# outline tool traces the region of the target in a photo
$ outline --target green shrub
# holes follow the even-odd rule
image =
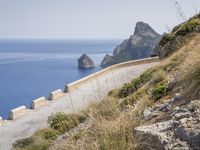
[[[126,107],[126,106],[131,105],[132,107],[135,103],[137,101],[144,97],[144,96],[148,94],[147,92],[147,88],[146,87],[142,87],[139,89],[131,95],[127,97],[121,102],[120,103],[120,107],[123,111]]]
[[[180,24],[178,25],[173,28],[171,33],[173,34],[177,32],[176,31],[184,24]]]
[[[50,128],[48,128],[43,131],[44,132],[43,135],[45,139],[50,140],[55,140],[58,136],[59,135],[58,131],[55,131],[57,130]]]
[[[159,84],[155,87],[153,88],[152,92],[152,96],[154,100],[159,100],[159,99],[167,94],[167,88],[166,83],[161,83]]]
[[[171,41],[172,41],[172,40],[174,37],[174,35],[170,33],[166,33],[166,35],[165,33],[160,42],[161,46],[162,45],[166,44]]]
[[[199,25],[200,25],[199,20],[195,19],[193,19],[181,25],[177,30],[175,34],[178,35],[185,35],[191,32]]]
[[[126,97],[133,93],[134,91],[134,90],[131,84],[129,83],[125,83],[121,89],[120,89],[119,93],[119,97]]]
[[[52,128],[62,133],[67,131],[75,127],[80,123],[84,121],[86,118],[83,116],[82,116],[75,114],[67,114],[59,112],[60,113],[52,114],[48,119],[48,121],[47,121],[51,128]]]
[[[143,74],[136,78],[130,83],[128,83],[124,84],[124,85],[119,91],[119,97],[124,98],[122,97],[126,97],[137,91],[137,90],[145,84],[151,79],[153,75],[157,70],[154,69],[154,68],[150,68],[152,69],[149,69],[143,73]]]
[[[34,140],[31,138],[24,138],[26,139],[17,140],[13,145],[14,148],[18,147],[19,148],[24,148],[32,144],[33,144]]]

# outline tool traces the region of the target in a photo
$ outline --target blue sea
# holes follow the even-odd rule
[[[109,55],[120,41],[118,40],[52,40],[0,40],[0,116],[6,119],[8,115],[9,110],[19,106],[24,105],[29,108],[31,101],[42,96],[48,97],[48,93],[52,91],[60,88],[64,88],[65,83],[69,83],[102,69],[100,65],[102,58],[108,53]],[[84,69],[78,69],[77,64],[77,60],[81,55],[82,53],[86,53],[95,61],[96,67],[92,69],[82,70]]]

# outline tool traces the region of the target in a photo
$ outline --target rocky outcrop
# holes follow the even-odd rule
[[[105,56],[105,57],[102,62],[102,67],[106,67],[114,64],[130,60],[138,59],[143,58],[150,57],[153,47],[157,44],[160,39],[161,36],[156,32],[146,23],[142,22],[138,22],[136,25],[134,34],[130,36],[130,38],[124,41],[114,49],[113,56]]]
[[[200,100],[190,102],[188,105],[181,107],[175,107],[169,116],[172,118],[167,121],[166,121],[146,126],[141,126],[134,129],[134,134],[140,135],[145,141],[146,139],[146,143],[149,143],[149,146],[155,149],[176,150],[182,149],[187,150],[200,150]],[[150,112],[147,113],[149,116]],[[151,111],[152,114],[152,109]]]
[[[91,68],[95,67],[95,65],[93,61],[90,57],[85,54],[83,54],[78,60],[78,67],[84,69]]]
[[[178,25],[169,33],[165,33],[162,38],[159,42],[154,48],[152,52],[151,56],[159,56],[161,60],[162,59],[167,57],[174,53],[174,52],[183,46],[197,33],[198,35],[200,32],[200,17],[196,18],[192,18],[188,21]],[[198,22],[197,20],[198,18]]]
[[[107,54],[106,55],[103,59],[101,63],[101,66],[106,66],[106,64],[107,64],[112,60],[112,56],[111,56]]]

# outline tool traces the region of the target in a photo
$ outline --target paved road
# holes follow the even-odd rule
[[[47,126],[46,122],[49,115],[53,113],[60,112],[64,112],[68,113],[76,111],[79,111],[85,107],[91,102],[102,100],[107,94],[110,90],[119,87],[124,83],[131,81],[135,77],[142,73],[145,70],[156,64],[157,63],[151,63],[147,64],[142,64],[134,66],[125,67],[120,69],[114,70],[107,73],[98,77],[97,79],[93,79],[83,84],[77,89],[74,90],[69,93],[67,93],[61,98],[57,100],[47,102],[47,105],[37,110],[28,110],[27,114],[16,120],[11,121],[7,121],[4,125],[0,127],[0,150],[10,150],[13,142],[17,140],[29,137],[36,131],[41,128]]]

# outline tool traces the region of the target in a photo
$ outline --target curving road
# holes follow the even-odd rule
[[[47,105],[37,110],[28,110],[25,115],[15,120],[11,121],[5,121],[4,125],[0,127],[0,150],[10,150],[13,143],[17,140],[29,137],[36,131],[41,128],[47,126],[46,122],[49,115],[53,113],[59,112],[63,112],[70,113],[75,111],[79,111],[85,107],[91,102],[101,100],[106,97],[107,93],[111,90],[119,87],[124,83],[131,81],[135,77],[141,74],[145,70],[157,64],[156,62],[151,62],[153,63],[149,63],[131,66],[125,67],[119,69],[115,69],[103,75],[100,75],[98,78],[88,81],[80,86],[69,93],[67,93],[61,98],[57,100],[47,102]]]

